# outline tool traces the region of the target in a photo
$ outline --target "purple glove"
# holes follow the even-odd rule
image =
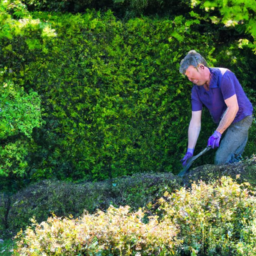
[[[187,162],[193,155],[194,149],[192,149],[188,148],[186,153],[183,159],[181,160],[182,162],[183,167],[185,167],[187,163]]]
[[[209,137],[207,146],[209,146],[213,149],[219,147],[220,141],[222,134],[217,131],[216,131],[213,133],[214,134]]]

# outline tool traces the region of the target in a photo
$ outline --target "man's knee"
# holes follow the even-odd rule
[[[225,163],[224,159],[222,159],[215,157],[214,162],[215,165],[220,165],[225,164]]]
[[[215,166],[216,165],[222,165],[228,163],[229,163],[230,159],[231,159],[231,155],[227,153],[224,153],[219,150],[217,150],[214,161]]]

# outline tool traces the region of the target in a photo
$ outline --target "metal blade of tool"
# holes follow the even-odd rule
[[[183,169],[178,175],[179,177],[183,177],[185,175],[192,164],[196,159],[211,149],[210,145],[209,147],[208,145],[207,147],[203,149],[200,153],[195,156],[190,158],[187,163],[185,167]]]

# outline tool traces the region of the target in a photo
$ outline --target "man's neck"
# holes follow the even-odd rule
[[[209,90],[210,83],[211,77],[211,73],[209,69],[209,67],[208,69],[206,66],[205,71],[206,82],[204,86],[205,87]]]

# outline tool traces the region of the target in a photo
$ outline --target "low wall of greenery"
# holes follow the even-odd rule
[[[167,190],[170,194],[180,187],[180,182],[174,174],[170,173],[149,173],[145,174],[137,174],[127,177],[119,177],[112,180],[108,180],[99,182],[87,182],[76,184],[71,182],[51,180],[45,180],[29,186],[13,195],[0,194],[0,238],[14,237],[21,229],[24,230],[30,223],[31,218],[35,217],[38,222],[44,221],[54,213],[56,215],[66,217],[71,215],[76,218],[82,215],[85,209],[91,214],[100,209],[104,211],[111,205],[116,207],[121,206],[130,205],[132,210],[137,210],[150,204],[152,209],[155,201]]]
[[[202,181],[198,184],[193,183],[190,190],[182,188],[171,194],[167,192],[158,200],[159,208],[149,215],[142,209],[132,212],[128,206],[116,208],[111,205],[106,212],[98,210],[95,214],[84,213],[80,218],[59,218],[54,216],[38,224],[33,218],[32,225],[23,232],[19,232],[17,246],[14,251],[14,255],[79,255],[151,255],[176,256],[181,255],[206,256],[221,255],[255,255],[256,237],[255,206],[256,198],[253,191],[251,191],[246,183],[240,185],[227,177],[223,177],[211,184],[206,184]]]

